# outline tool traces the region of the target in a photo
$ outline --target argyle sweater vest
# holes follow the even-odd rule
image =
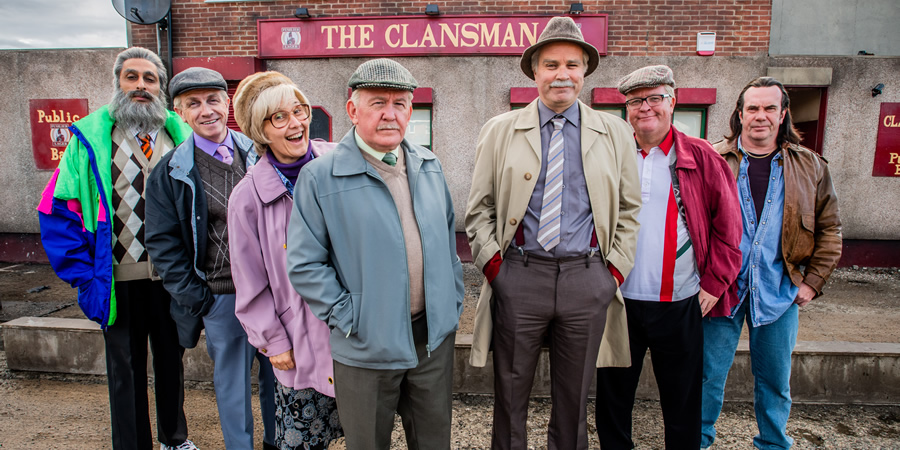
[[[234,294],[235,290],[231,275],[230,260],[228,248],[227,216],[228,208],[228,200],[235,185],[241,180],[245,173],[243,160],[239,152],[235,151],[232,164],[228,165],[203,151],[195,147],[194,153],[195,167],[201,178],[207,202],[207,245],[204,263],[202,268],[206,276],[208,285],[213,294]]]
[[[112,136],[112,162],[111,171],[112,189],[111,202],[114,213],[112,216],[114,240],[113,244],[114,276],[117,281],[124,281],[151,278],[155,276],[145,245],[144,229],[145,209],[145,183],[150,173],[162,157],[174,148],[174,143],[164,129],[158,132],[150,161],[144,155],[136,138],[129,132],[119,127],[113,127]]]

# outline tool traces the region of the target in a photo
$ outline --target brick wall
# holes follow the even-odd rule
[[[696,54],[696,33],[702,31],[717,32],[716,56],[764,56],[768,50],[771,15],[771,0],[609,0],[605,1],[582,1],[587,14],[609,13],[608,56],[680,56]],[[209,3],[199,0],[173,0],[174,57],[256,56],[256,21],[260,19],[293,17],[293,11],[299,6],[306,6],[314,17],[330,17],[422,14],[427,3],[437,3],[442,14],[564,14],[572,1],[522,0],[456,0],[357,2],[334,2],[327,0]],[[155,26],[132,25],[131,30],[131,44],[156,49]],[[163,33],[161,43],[165,53],[165,37]]]

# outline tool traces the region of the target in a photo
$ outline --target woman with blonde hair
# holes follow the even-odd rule
[[[236,290],[236,314],[247,333],[249,342],[270,359],[276,376],[276,446],[280,449],[326,449],[331,441],[343,435],[334,398],[333,369],[327,325],[314,316],[289,281],[286,268],[286,235],[291,213],[294,184],[302,167],[324,152],[332,149],[335,144],[309,139],[311,108],[306,97],[289,78],[276,71],[252,74],[240,83],[234,97],[234,113],[239,126],[254,142],[261,159],[235,187],[229,200],[228,225],[233,277]]]

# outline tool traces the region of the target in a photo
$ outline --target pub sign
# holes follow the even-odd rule
[[[879,118],[874,165],[872,175],[886,177],[900,177],[900,103],[882,103]]]
[[[299,19],[270,19],[258,21],[258,57],[262,59],[287,58],[318,58],[376,56],[426,56],[521,55],[526,48],[535,43],[552,16],[514,15],[461,15],[457,16],[390,16]],[[606,55],[608,14],[583,14],[572,17],[581,30],[586,41],[596,47],[601,55]]]
[[[31,99],[29,103],[33,156],[37,168],[41,170],[52,170],[56,169],[68,143],[72,136],[71,132],[68,128],[71,124],[88,114],[88,99]]]

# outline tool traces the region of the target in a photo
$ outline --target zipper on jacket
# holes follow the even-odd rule
[[[409,286],[410,275],[409,270],[409,263],[407,258],[405,266],[407,270],[407,310],[409,312],[409,320],[407,321],[408,329],[409,342],[411,346],[411,352],[416,361],[417,367],[419,362],[415,346],[414,337],[412,328],[411,305]],[[399,209],[394,202],[396,217],[400,225],[401,235],[401,240],[403,243],[405,256],[406,246],[405,237],[403,236],[402,219],[400,215]],[[391,198],[393,204],[393,197],[386,183],[376,171],[374,178],[381,182],[384,188],[388,190],[388,194]],[[416,213],[412,188],[410,188],[410,197],[414,215],[418,226],[418,217]],[[424,272],[425,261],[424,248],[422,252],[423,264],[423,270]],[[423,291],[425,281],[423,272]],[[409,163],[407,156],[406,160],[407,168]],[[407,184],[409,185],[408,173],[407,171]],[[426,308],[426,322],[427,320],[427,306]],[[421,239],[421,229],[420,232],[420,241]],[[347,337],[351,334],[348,332]],[[402,144],[400,150],[402,152]],[[416,171],[416,176],[419,174]]]
[[[427,276],[425,276],[425,268],[427,267],[425,249],[425,241],[421,231],[421,227],[418,227],[419,219],[415,205],[415,196],[411,189],[410,195],[413,213],[417,223],[417,228],[420,234],[420,238],[422,257],[423,285],[423,300],[425,304],[425,315],[426,325],[428,322],[428,317],[429,309],[427,306]],[[428,358],[430,358],[431,350],[430,339],[429,335],[431,327],[427,327],[428,331],[426,335],[426,354]],[[421,169],[420,165],[420,169],[416,171],[415,175],[416,179],[414,180],[417,184],[417,178]],[[413,351],[415,355],[415,344],[413,340]],[[407,273],[409,271],[407,261]],[[422,164],[424,165],[424,160]],[[416,357],[418,361],[417,354]]]

